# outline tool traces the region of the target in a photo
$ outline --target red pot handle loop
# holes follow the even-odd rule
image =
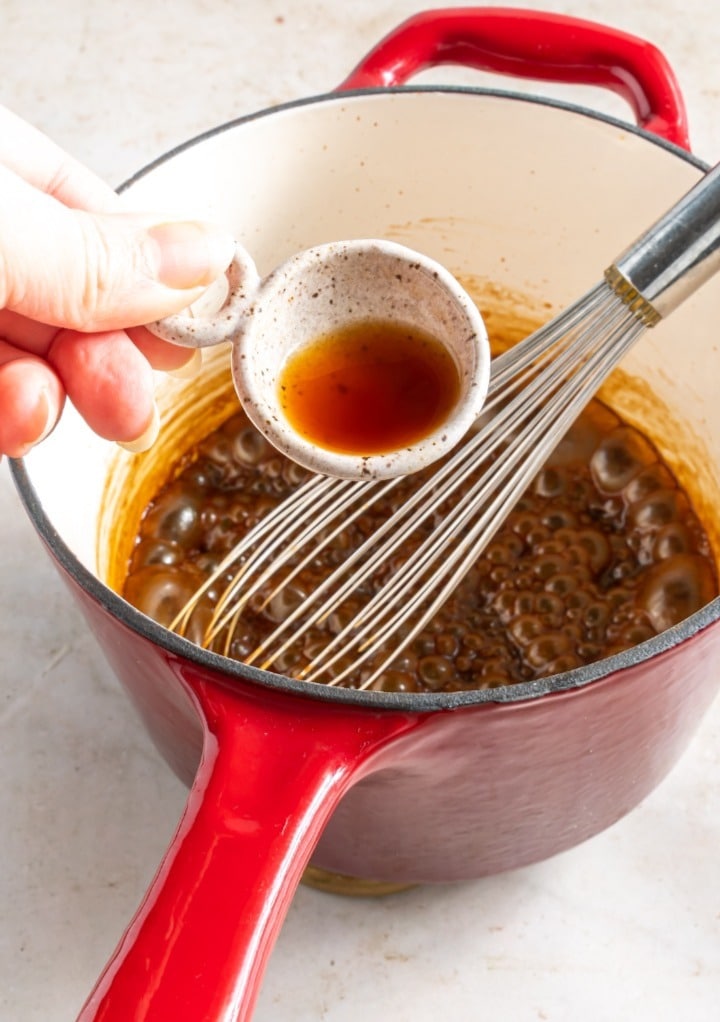
[[[674,73],[663,53],[650,43],[638,37],[589,21],[553,13],[512,8],[476,7],[425,11],[408,19],[384,38],[361,62],[340,86],[341,90],[400,85],[424,69],[443,64],[457,64],[511,76],[566,83],[602,86],[621,95],[632,108],[639,126],[689,151],[690,147],[684,101]]]

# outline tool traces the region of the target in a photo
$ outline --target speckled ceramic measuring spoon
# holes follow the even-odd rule
[[[489,382],[490,355],[486,329],[476,305],[454,277],[436,261],[396,243],[374,240],[354,240],[320,245],[297,254],[261,280],[251,256],[239,245],[227,274],[228,292],[220,309],[211,316],[174,315],[149,326],[162,338],[187,346],[201,347],[229,341],[232,345],[231,363],[235,388],[248,417],[272,444],[295,461],[316,472],[347,478],[387,478],[417,471],[448,452],[470,427],[482,408]],[[459,375],[457,394],[444,419],[418,440],[381,453],[348,453],[326,448],[303,435],[291,424],[281,401],[279,379],[288,358],[303,347],[355,323],[381,322],[400,325],[437,339],[451,355]]]

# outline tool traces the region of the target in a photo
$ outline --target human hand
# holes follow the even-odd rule
[[[157,339],[141,325],[188,307],[229,266],[234,242],[224,231],[196,222],[177,222],[155,215],[125,211],[121,197],[42,134],[0,106],[0,456],[21,457],[53,429],[67,396],[97,434],[142,449],[151,444],[157,429],[152,369],[176,370],[193,357],[187,350]]]

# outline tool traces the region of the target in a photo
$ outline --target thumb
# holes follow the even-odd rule
[[[192,303],[226,269],[232,258],[234,243],[230,235],[216,227],[196,221],[171,221],[157,215],[121,212],[96,214],[67,207],[0,165],[0,308],[7,308],[36,321],[77,330],[95,332],[141,325],[174,313]]]

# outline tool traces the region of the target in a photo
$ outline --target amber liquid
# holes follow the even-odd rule
[[[363,322],[347,326],[336,332],[322,336],[291,355],[282,370],[279,381],[280,402],[289,422],[298,433],[322,448],[359,456],[390,453],[422,440],[443,424],[457,402],[460,392],[460,377],[454,358],[441,342],[431,335],[399,324],[386,322]]]

